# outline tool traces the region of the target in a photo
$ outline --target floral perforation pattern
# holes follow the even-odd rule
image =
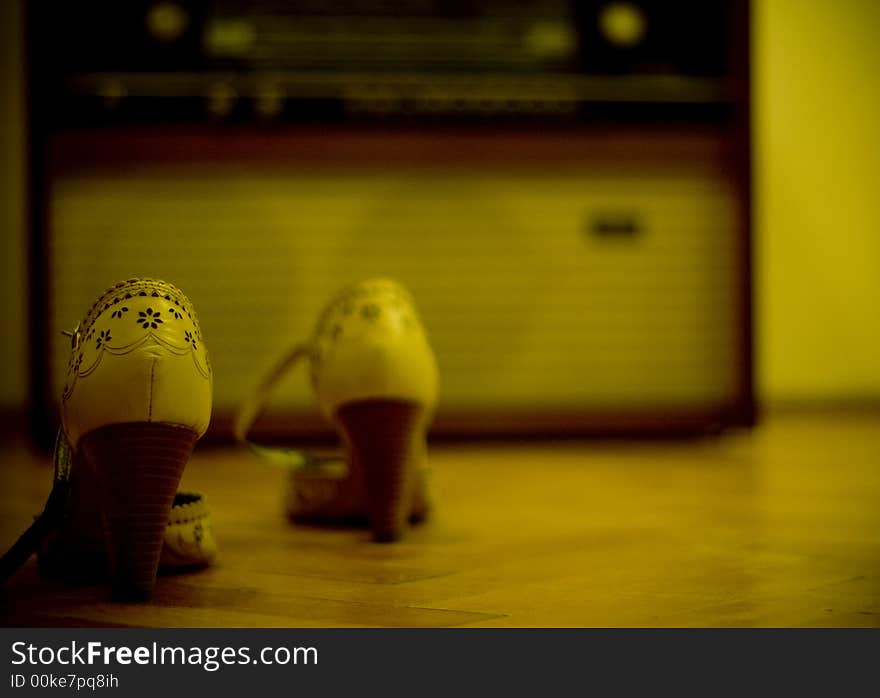
[[[381,313],[380,307],[374,303],[365,303],[361,309],[361,316],[368,321],[375,321]]]
[[[313,383],[315,379],[315,368],[323,363],[339,341],[358,336],[363,331],[371,331],[387,325],[390,330],[411,333],[422,333],[422,328],[410,294],[407,290],[391,280],[379,279],[344,289],[324,308],[317,321],[312,339],[310,359]]]
[[[157,329],[159,324],[163,323],[160,311],[155,311],[149,307],[144,311],[139,311],[136,321],[137,323],[141,324],[144,329],[150,328],[153,329]]]
[[[203,378],[211,379],[212,369],[195,311],[186,296],[173,285],[155,279],[129,279],[110,288],[91,306],[83,319],[73,331],[67,333],[71,338],[71,348],[62,400],[66,401],[72,396],[79,381],[91,375],[103,362],[127,355],[148,344],[156,344],[169,354],[179,356],[190,355],[196,369]]]
[[[133,278],[116,284],[106,290],[98,300],[93,303],[79,327],[84,334],[90,331],[94,323],[103,312],[129,299],[143,297],[161,298],[174,304],[182,315],[186,315],[199,330],[197,318],[184,294],[172,284],[161,280],[146,278]],[[127,303],[124,309],[115,307],[111,317],[119,319],[128,311]]]

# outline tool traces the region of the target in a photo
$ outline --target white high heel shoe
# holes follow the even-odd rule
[[[6,578],[39,547],[42,569],[69,579],[102,578],[108,564],[115,599],[147,599],[152,593],[161,554],[170,566],[208,563],[216,551],[203,500],[198,495],[180,494],[175,505],[176,489],[196,441],[207,429],[211,414],[212,372],[194,309],[184,294],[170,283],[149,279],[133,279],[112,286],[96,301],[71,335],[71,355],[61,403],[62,429],[56,444],[54,485],[43,513],[2,559],[0,577]]]
[[[162,545],[177,486],[196,441],[206,432],[211,415],[212,371],[194,308],[184,294],[172,284],[153,279],[132,279],[110,288],[96,301],[74,333],[67,380],[62,397],[62,426],[71,448],[97,480],[114,596],[125,598],[149,598],[153,588]],[[78,473],[74,471],[72,486],[75,493]]]
[[[302,452],[282,452],[251,444],[259,454],[280,462],[290,462],[290,453],[295,457],[287,501],[289,514],[295,519],[329,521],[367,516],[375,541],[399,540],[408,521],[424,518],[429,507],[426,474],[426,434],[436,402],[438,377],[435,358],[408,291],[390,279],[376,278],[349,287],[335,297],[320,316],[311,340],[293,350],[263,382],[255,395],[241,408],[236,423],[236,436],[245,443],[248,430],[265,405],[272,388],[287,369],[301,358],[309,358],[312,384],[322,412],[333,423],[346,445],[347,457],[344,466],[333,459],[319,459]]]

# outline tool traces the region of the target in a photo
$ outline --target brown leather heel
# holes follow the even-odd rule
[[[99,484],[105,538],[114,598],[118,600],[148,600],[153,592],[164,533],[176,490],[198,436],[195,431],[180,426],[158,423],[126,423],[105,426],[83,435],[79,446],[85,462],[93,471]]]
[[[337,411],[336,416],[350,451],[351,477],[362,478],[367,497],[367,509],[374,540],[378,542],[396,541],[402,536],[412,510],[418,469],[425,452],[425,411],[422,405],[409,401],[385,399],[372,399],[344,404]]]

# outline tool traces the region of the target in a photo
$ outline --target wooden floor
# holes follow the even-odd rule
[[[693,441],[442,445],[431,451],[439,506],[433,519],[397,545],[372,544],[363,530],[304,528],[288,524],[281,511],[282,474],[236,449],[200,449],[185,473],[184,485],[207,493],[222,554],[216,566],[194,574],[160,577],[153,604],[129,605],[108,602],[105,587],[68,587],[39,578],[33,560],[0,591],[0,625],[249,626],[420,626],[880,626],[880,413],[778,414],[754,432]],[[52,477],[46,460],[8,442],[0,469],[0,546],[6,547],[39,509]]]

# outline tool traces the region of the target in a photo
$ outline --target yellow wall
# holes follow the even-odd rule
[[[874,0],[757,0],[753,1],[755,78],[754,93],[755,137],[758,371],[759,394],[774,401],[880,398],[880,4]]]
[[[754,0],[756,235],[757,383],[761,399],[772,402],[864,398],[880,399],[880,77],[880,3],[870,0]],[[21,405],[26,400],[26,337],[23,213],[21,80],[19,2],[0,4],[0,79],[5,118],[0,119],[0,293],[4,303],[0,385],[0,408]]]

